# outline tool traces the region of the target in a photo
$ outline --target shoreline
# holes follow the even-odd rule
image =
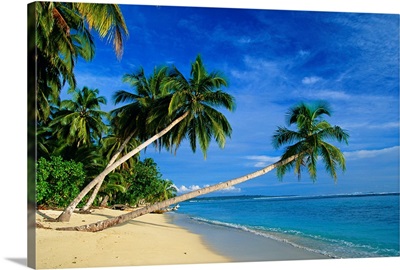
[[[303,260],[320,260],[333,259],[332,257],[297,247],[288,243],[254,234],[250,232],[238,229],[195,221],[185,214],[175,213],[169,214],[172,223],[187,229],[192,232],[201,235],[208,245],[212,247],[222,254],[227,257],[233,262],[257,262],[280,261]]]
[[[191,264],[279,261],[294,260],[329,259],[328,257],[292,246],[275,240],[262,237],[244,231],[207,224],[201,224],[191,221],[189,217],[183,214],[175,213],[168,213],[164,214],[148,214],[127,222],[96,233],[63,231],[59,231],[40,228],[36,228],[36,243],[37,269],[56,268],[109,267],[118,266],[145,266]],[[124,211],[114,210],[106,209],[95,209],[92,214],[74,214],[69,222],[62,223],[46,222],[42,216],[36,213],[36,221],[41,223],[45,227],[54,228],[87,224],[113,216],[121,215]],[[47,210],[41,212],[51,217],[57,217],[61,211]]]

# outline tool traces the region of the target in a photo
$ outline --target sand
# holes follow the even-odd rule
[[[329,259],[326,256],[295,247],[275,240],[257,236],[244,231],[228,229],[207,224],[197,224],[178,214],[149,214],[96,233],[53,230],[58,227],[67,227],[92,223],[106,218],[124,214],[124,211],[105,209],[96,209],[90,214],[74,214],[69,222],[61,223],[45,221],[43,216],[36,214],[36,221],[45,226],[53,229],[36,228],[36,264],[38,269],[128,266],[167,265],[239,262],[289,260]],[[60,211],[47,210],[40,212],[54,218],[59,217]]]
[[[38,269],[54,268],[130,266],[147,265],[176,264],[210,263],[229,262],[228,258],[221,255],[206,244],[200,236],[168,222],[168,216],[164,214],[149,214],[130,221],[127,223],[94,233],[83,232],[60,231],[38,228],[36,230],[36,249],[37,255],[36,264]],[[113,216],[119,215],[124,212],[107,209],[97,209],[91,214],[74,214],[69,222],[62,223],[46,222],[42,216],[36,214],[36,220],[46,227],[54,228],[80,225],[94,222]],[[61,212],[52,210],[40,211],[51,217],[57,217]]]

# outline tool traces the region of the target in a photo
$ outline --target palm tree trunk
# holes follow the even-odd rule
[[[104,178],[102,179],[100,179],[92,193],[91,197],[89,199],[85,205],[81,210],[83,212],[87,211],[92,205],[101,187],[104,180]],[[117,151],[113,156],[107,165],[106,169],[107,168],[113,164],[121,153],[125,147],[131,139],[133,137],[134,133],[131,133],[124,141],[121,145]]]
[[[111,172],[127,160],[145,148],[152,143],[160,138],[168,132],[176,125],[188,116],[190,112],[186,112],[181,116],[174,120],[173,122],[160,132],[149,139],[128,153],[110,166],[105,168],[105,170],[101,173],[88,184],[78,195],[64,210],[57,219],[57,221],[64,222],[68,222],[73,212],[78,204],[87,194],[90,190],[107,176]]]
[[[108,202],[109,196],[110,195],[105,195],[104,199],[103,197],[101,204],[100,202],[100,207],[106,207]]]
[[[203,195],[219,190],[227,188],[241,183],[252,179],[265,174],[278,167],[286,164],[292,161],[298,157],[298,155],[296,155],[283,160],[281,160],[262,169],[250,174],[208,187],[187,193],[183,195],[172,198],[122,215],[112,218],[94,223],[91,224],[73,227],[69,227],[57,228],[57,230],[78,231],[97,232],[113,226],[119,224],[157,210],[167,207],[172,204],[174,204],[194,198]]]

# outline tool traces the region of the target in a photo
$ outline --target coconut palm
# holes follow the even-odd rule
[[[349,135],[338,126],[332,126],[321,117],[325,115],[330,116],[330,110],[326,103],[318,103],[314,105],[309,105],[302,103],[290,109],[288,113],[288,125],[297,124],[297,131],[291,131],[286,128],[279,127],[273,136],[273,146],[280,147],[289,143],[295,143],[287,148],[279,161],[253,173],[231,180],[178,196],[117,217],[86,225],[74,227],[60,228],[60,230],[99,231],[104,229],[151,212],[165,208],[172,204],[174,204],[206,194],[233,186],[265,174],[278,167],[278,176],[282,177],[290,168],[295,167],[295,172],[299,173],[298,165],[307,167],[312,179],[316,178],[316,171],[315,166],[320,154],[328,172],[336,181],[336,170],[338,165],[343,170],[345,170],[345,160],[343,155],[339,149],[325,141],[327,139],[333,139],[339,142],[347,142]]]
[[[53,120],[51,122],[49,126],[54,128],[55,136],[59,139],[64,141],[68,145],[75,146],[78,148],[82,145],[90,145],[95,141],[99,141],[107,130],[109,128],[104,124],[103,119],[109,118],[108,113],[101,111],[100,104],[106,104],[106,99],[102,96],[98,96],[99,92],[97,89],[90,89],[85,86],[82,90],[76,89],[72,100],[65,100],[61,102],[60,109]]]
[[[171,180],[161,180],[159,185],[160,187],[159,192],[156,194],[155,199],[156,201],[160,201],[167,200],[167,199],[175,197],[177,192],[177,188],[176,187]]]
[[[178,69],[174,68],[174,76],[164,86],[173,90],[168,109],[168,115],[178,115],[189,114],[183,121],[174,127],[164,140],[164,146],[176,152],[184,138],[188,138],[193,152],[195,152],[198,144],[205,158],[206,152],[213,138],[222,149],[226,142],[226,137],[230,137],[232,129],[226,117],[216,109],[221,107],[230,111],[235,110],[235,102],[234,97],[220,89],[223,86],[227,86],[227,82],[223,76],[218,72],[207,72],[199,54],[191,69],[191,76],[188,80]],[[158,117],[163,117],[162,110],[152,114],[153,118],[150,124],[154,122],[157,124],[163,122],[157,121]]]
[[[150,127],[150,131],[157,131],[158,133],[149,138],[139,146],[106,168],[102,173],[86,186],[78,196],[62,213],[58,218],[58,221],[69,221],[71,215],[77,205],[90,190],[96,185],[103,180],[106,175],[133,156],[171,131],[171,132],[161,144],[164,146],[177,149],[184,138],[188,137],[194,152],[198,140],[201,149],[205,155],[211,139],[213,136],[220,147],[224,147],[226,138],[231,135],[231,127],[228,121],[224,115],[215,109],[221,107],[231,111],[235,108],[235,102],[233,97],[219,89],[223,86],[227,86],[226,80],[217,72],[207,73],[200,56],[198,56],[193,64],[192,62],[191,77],[188,81],[177,69],[173,69],[177,74],[163,84],[166,90],[171,91],[171,95],[156,101],[155,104],[147,117],[147,122]],[[168,119],[167,123],[163,122]]]
[[[155,68],[152,74],[147,78],[142,67],[136,72],[129,74],[125,74],[123,77],[123,82],[128,83],[134,92],[132,92],[121,90],[116,92],[113,96],[116,105],[122,103],[128,103],[112,111],[111,114],[113,121],[113,125],[117,127],[119,132],[124,134],[125,137],[134,136],[141,140],[146,140],[149,136],[149,134],[156,134],[158,130],[149,130],[148,120],[154,109],[157,105],[161,103],[160,100],[167,100],[167,107],[169,102],[168,98],[169,94],[168,90],[164,86],[165,82],[173,76],[171,73],[169,68],[164,66],[160,68]],[[164,111],[164,116],[168,107],[160,108],[158,106],[156,110]]]
[[[113,41],[115,50],[118,58],[122,57],[123,47],[123,37],[129,35],[121,12],[118,5],[110,4],[76,3],[54,2],[37,2],[35,5],[36,30],[35,47],[37,74],[37,119],[45,122],[50,114],[50,102],[57,102],[61,88],[67,82],[73,89],[76,85],[75,78],[73,71],[76,61],[79,57],[87,61],[92,59],[95,51],[94,46],[93,37],[90,30],[93,29],[98,32],[101,38],[105,38],[109,41]]]
[[[100,188],[99,192],[102,196],[100,204],[100,207],[104,207],[107,206],[108,202],[111,202],[114,198],[114,196],[118,193],[125,193],[127,189],[124,185],[124,177],[119,173],[110,173],[107,177],[107,183]]]
[[[139,141],[131,137],[127,139],[115,134],[112,134],[103,139],[102,144],[102,151],[104,155],[108,161],[107,167],[112,165],[119,154],[126,154],[130,151],[135,148],[140,144]],[[103,180],[98,182],[86,204],[81,208],[81,212],[87,212],[92,205],[103,184]],[[123,170],[128,170],[133,167],[138,160],[138,155],[135,155],[136,159],[130,159],[119,168]]]
[[[117,140],[115,146],[119,146],[113,153],[109,160],[107,167],[111,166],[119,156],[121,154],[126,154],[127,147],[133,139],[134,136],[139,139],[145,140],[147,135],[158,132],[148,130],[146,123],[147,116],[150,114],[150,110],[154,105],[155,101],[165,96],[162,85],[169,76],[167,67],[154,68],[154,73],[148,79],[145,75],[143,68],[136,72],[131,74],[127,74],[123,76],[123,81],[129,84],[134,89],[134,93],[122,90],[116,92],[114,95],[115,104],[126,102],[132,102],[116,109],[111,112],[112,120],[112,126]],[[81,211],[85,212],[90,208],[98,193],[104,180],[104,178],[98,182],[89,199]],[[107,139],[108,144],[111,138]]]
[[[332,139],[337,141],[346,143],[349,136],[344,130],[337,126],[332,126],[326,121],[321,118],[325,115],[331,116],[329,105],[325,102],[317,102],[319,103],[309,105],[302,103],[290,109],[287,115],[287,121],[288,125],[297,124],[297,130],[293,131],[285,127],[278,127],[273,137],[273,144],[275,149],[291,143],[296,142],[296,143],[287,147],[282,157],[283,160],[296,155],[298,158],[278,168],[277,173],[280,179],[289,170],[294,167],[294,172],[300,177],[302,168],[307,168],[309,175],[314,182],[317,175],[317,161],[320,156],[325,164],[325,169],[336,182],[337,176],[336,172],[338,167],[345,171],[345,159],[340,149],[331,144],[326,141]]]

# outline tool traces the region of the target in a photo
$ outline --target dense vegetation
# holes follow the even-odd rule
[[[103,96],[99,96],[99,90],[85,87],[81,90],[75,89],[71,91],[72,99],[60,101],[58,106],[52,103],[52,109],[47,121],[39,121],[37,139],[38,150],[37,175],[37,204],[42,207],[66,207],[92,179],[100,173],[107,164],[123,138],[118,136],[118,126],[106,123],[115,123],[117,119],[111,117],[109,113],[102,111],[100,105],[106,104],[106,100]],[[111,203],[126,204],[133,206],[140,204],[151,203],[175,196],[176,192],[172,182],[163,178],[154,161],[150,159],[140,160],[138,154],[122,166],[107,176],[104,184],[99,190],[99,194],[93,204],[105,206]],[[125,151],[135,147],[138,143],[137,138],[132,138],[129,144],[125,146]]]
[[[28,110],[35,113],[37,151],[36,174],[36,202],[39,207],[65,207],[77,196],[83,187],[102,171],[124,140],[122,128],[118,128],[117,117],[111,117],[110,113],[101,110],[101,106],[106,104],[106,99],[99,95],[100,90],[87,87],[77,90],[74,67],[78,59],[91,60],[95,53],[93,31],[112,42],[118,59],[122,57],[124,38],[129,34],[118,4],[108,4],[44,2],[34,4],[34,11],[37,19],[36,24],[31,24],[37,33],[37,40],[31,42],[30,55],[36,58],[30,58],[37,68],[37,81],[36,104],[28,102]],[[105,183],[100,189],[94,205],[114,203],[127,203],[131,205],[159,200],[175,196],[176,190],[171,181],[163,179],[154,161],[149,159],[141,161],[137,155],[122,166],[107,176]],[[67,83],[70,88],[71,99],[60,100],[60,91]],[[139,142],[137,135],[125,145],[122,153],[135,147]]]

